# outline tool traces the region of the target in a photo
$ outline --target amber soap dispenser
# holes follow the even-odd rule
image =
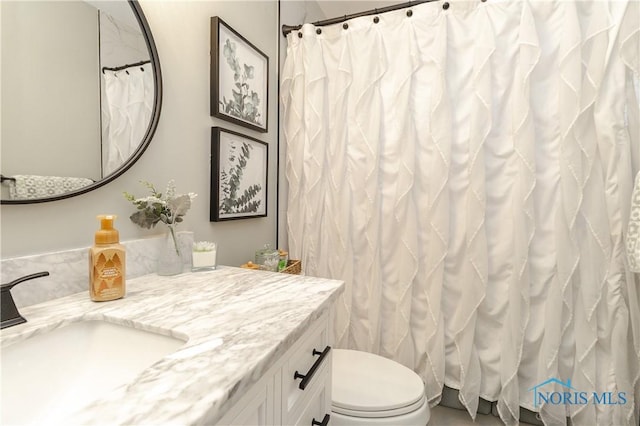
[[[100,222],[100,228],[95,234],[95,245],[89,249],[89,289],[91,300],[100,302],[118,299],[124,297],[125,293],[125,249],[119,242],[119,233],[113,226],[116,215],[101,215],[97,217]]]

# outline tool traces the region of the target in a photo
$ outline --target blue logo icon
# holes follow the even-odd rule
[[[555,378],[551,378],[534,386],[528,390],[534,392],[534,407],[538,407],[543,404],[564,405],[585,405],[590,403],[601,405],[622,405],[627,403],[626,392],[592,392],[580,391],[572,386],[570,378],[565,382]],[[548,390],[550,384],[558,384],[563,389],[560,391]]]

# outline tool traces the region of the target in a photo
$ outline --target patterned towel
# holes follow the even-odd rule
[[[634,188],[631,201],[631,212],[627,235],[627,256],[631,272],[640,272],[640,172],[636,175]]]
[[[15,183],[10,183],[10,199],[32,199],[47,198],[53,196],[59,195],[82,188],[93,183],[91,179],[84,178],[28,175],[14,175]]]

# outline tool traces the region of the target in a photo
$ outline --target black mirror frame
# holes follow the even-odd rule
[[[4,200],[0,199],[0,204],[4,205],[19,204],[33,204],[61,200],[77,196],[94,190],[101,187],[114,180],[125,172],[135,164],[147,148],[151,141],[156,130],[160,116],[162,101],[162,78],[159,57],[153,37],[147,21],[141,8],[137,0],[127,0],[142,30],[148,50],[149,50],[151,64],[154,75],[154,88],[155,90],[152,113],[149,125],[140,144],[129,159],[125,163],[112,173],[106,177],[92,184],[77,190],[62,194],[46,198],[15,200]]]

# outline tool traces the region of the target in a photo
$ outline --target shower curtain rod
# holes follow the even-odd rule
[[[139,66],[147,64],[151,62],[150,60],[145,60],[147,61],[141,61],[134,63],[130,64],[126,64],[122,66],[114,67],[102,67],[103,74],[105,70],[116,71],[118,71],[123,70],[127,68]]]
[[[387,6],[385,7],[352,14],[330,19],[313,22],[312,25],[317,26],[325,26],[344,22],[351,19],[359,17],[375,15],[380,13],[384,13],[407,8],[420,4],[436,1],[438,0],[415,0],[395,5]],[[282,25],[282,32],[285,37],[291,32],[302,28],[302,25],[295,25],[293,26],[284,24],[286,25]],[[449,6],[449,3],[444,2],[443,7],[447,10]]]

